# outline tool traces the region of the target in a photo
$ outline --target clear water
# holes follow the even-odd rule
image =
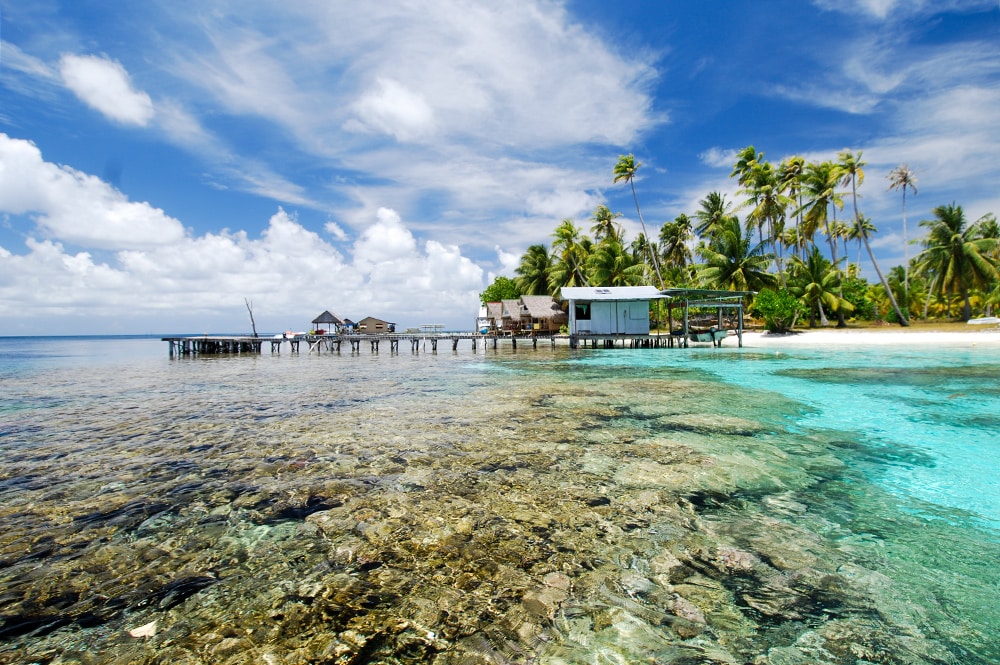
[[[505,663],[988,663],[999,662],[1000,496],[995,472],[1000,460],[1000,360],[995,349],[728,349],[648,350],[490,349],[391,354],[292,354],[168,359],[166,344],[155,339],[56,339],[0,338],[0,661],[16,663]]]

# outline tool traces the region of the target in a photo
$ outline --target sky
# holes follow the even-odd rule
[[[907,194],[906,239],[916,239],[935,206],[958,202],[970,222],[1000,207],[1000,0],[507,0],[381,0],[377,3],[307,0],[293,2],[0,0],[0,335],[250,332],[249,301],[259,333],[306,329],[324,309],[356,321],[369,315],[409,327],[438,323],[455,330],[472,329],[483,289],[498,275],[511,276],[528,245],[551,242],[552,230],[567,217],[589,232],[593,210],[602,203],[619,213],[628,238],[641,231],[629,185],[612,183],[618,156],[631,153],[640,162],[635,191],[651,234],[681,213],[692,214],[711,190],[739,200],[732,170],[736,152],[751,144],[774,164],[794,154],[813,160],[833,159],[844,149],[860,151],[866,164],[859,205],[878,230],[871,244],[884,271],[920,250],[904,244],[902,194],[888,189],[888,171],[906,163],[917,177],[917,194]],[[876,279],[865,258],[864,275]]]

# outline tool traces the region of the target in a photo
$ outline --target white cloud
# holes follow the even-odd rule
[[[484,288],[484,271],[454,246],[430,240],[421,249],[396,212],[385,208],[355,246],[353,256],[347,258],[280,208],[257,239],[241,231],[186,237],[169,245],[119,251],[106,261],[98,261],[88,252],[69,253],[61,243],[28,237],[23,255],[0,247],[0,317],[0,333],[24,332],[9,326],[34,325],[36,334],[51,325],[51,317],[83,321],[89,318],[127,319],[128,331],[196,331],[211,325],[213,330],[243,330],[244,322],[243,297],[252,300],[259,327],[273,331],[307,326],[312,317],[326,308],[357,320],[369,314],[398,322],[403,326],[415,326],[433,319],[452,328],[470,328],[477,304],[478,293]]]
[[[396,211],[380,207],[347,256],[280,207],[256,239],[239,230],[189,236],[179,223],[145,203],[134,203],[95,177],[43,161],[36,145],[0,134],[0,212],[13,216],[13,223],[32,212],[42,240],[26,230],[25,251],[0,246],[0,334],[40,333],[50,329],[54,317],[80,332],[198,331],[203,329],[239,331],[246,327],[243,297],[252,300],[260,329],[305,328],[315,314],[327,308],[356,320],[371,314],[413,327],[432,319],[460,329],[470,327],[485,272],[454,245],[429,240],[421,246]],[[338,237],[338,226],[331,221],[326,229]],[[68,251],[67,242],[83,249]],[[99,259],[89,248],[101,250]]]
[[[324,225],[324,229],[336,240],[342,242],[347,240],[348,236],[341,226],[331,220]]]
[[[716,168],[731,168],[736,163],[737,159],[738,150],[734,149],[725,149],[713,146],[699,155],[699,159],[706,165]]]
[[[499,246],[495,246],[495,250],[501,267],[498,273],[489,275],[489,282],[491,283],[497,274],[513,278],[515,276],[517,267],[519,266],[522,253],[508,252],[503,249]]]
[[[376,222],[362,233],[354,245],[353,252],[356,262],[368,271],[376,267],[386,270],[395,270],[394,264],[407,256],[412,255],[416,247],[416,241],[413,235],[402,223],[398,213],[391,209],[379,208]]]
[[[176,220],[146,203],[132,202],[114,188],[98,178],[67,167],[45,162],[39,150],[33,143],[0,134],[0,211],[15,215],[31,214],[43,233],[51,238],[93,248],[140,248],[172,243],[184,237],[184,227]]]
[[[379,78],[374,89],[367,92],[353,105],[355,116],[345,124],[345,129],[371,130],[391,135],[401,142],[418,140],[433,132],[434,112],[423,96],[410,90],[402,84],[392,79]]]
[[[2,50],[3,64],[2,70],[13,70],[36,78],[56,80],[57,76],[51,68],[40,59],[24,52],[15,44],[8,41],[1,41],[0,46]]]
[[[898,3],[898,0],[847,0],[815,0],[816,4],[825,9],[852,12],[861,12],[883,20]]]
[[[531,214],[566,216],[577,211],[554,208],[569,200],[574,208],[591,204],[594,186],[609,179],[580,167],[578,144],[628,144],[664,117],[653,110],[649,90],[653,77],[652,56],[639,50],[617,51],[573,20],[559,3],[529,2],[516,5],[451,0],[437,3],[378,3],[362,11],[334,3],[294,3],[277,11],[261,5],[249,9],[238,30],[220,16],[208,13],[191,21],[192,28],[203,30],[211,49],[176,53],[170,71],[198,88],[199,107],[214,102],[235,116],[257,115],[273,123],[319,163],[346,167],[351,177],[333,180],[334,193],[349,197],[355,206],[343,205],[337,216],[352,226],[377,206],[388,205],[410,216],[430,188],[462,214],[484,210],[520,210],[528,200]],[[525,178],[524,167],[570,174],[554,192],[551,178]],[[545,163],[531,163],[543,150]]]
[[[146,126],[155,114],[153,103],[147,93],[133,89],[128,73],[120,63],[102,57],[67,54],[62,57],[59,64],[60,73],[66,86],[83,101],[112,120],[120,123]]]
[[[814,4],[823,10],[865,15],[878,20],[890,20],[898,18],[909,18],[930,13],[960,12],[988,10],[998,7],[996,0],[813,0]]]

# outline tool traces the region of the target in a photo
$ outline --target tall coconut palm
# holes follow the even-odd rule
[[[632,286],[641,284],[644,278],[645,262],[637,259],[629,252],[625,248],[618,238],[614,237],[606,239],[597,245],[588,260],[588,279],[591,284],[597,286]]]
[[[567,218],[563,220],[553,233],[554,240],[552,247],[555,263],[551,271],[551,279],[550,288],[552,292],[564,286],[587,286],[586,263],[589,253],[590,238],[581,236],[579,228],[573,223],[572,219]]]
[[[520,264],[515,271],[518,276],[515,279],[515,284],[523,295],[550,295],[551,272],[553,265],[553,260],[546,246],[539,244],[530,246],[522,257]]]
[[[665,223],[661,228],[660,237],[661,256],[663,260],[662,264],[665,269],[670,268],[684,269],[693,259],[689,243],[692,238],[692,221],[687,215],[682,213],[676,217],[674,221]]]
[[[751,239],[749,235],[744,236],[741,224],[736,218],[729,218],[717,229],[710,242],[700,244],[696,251],[706,261],[698,267],[699,278],[710,288],[758,291],[763,288],[774,286],[777,282],[776,276],[766,271],[773,258],[767,251],[765,243],[761,242],[754,246],[750,246]]]
[[[764,152],[757,152],[753,145],[749,145],[740,151],[737,155],[737,160],[730,175],[731,178],[736,177],[739,184],[744,187],[750,182],[750,175],[755,164],[763,160]]]
[[[878,277],[886,292],[892,307],[896,314],[900,326],[906,327],[910,324],[900,308],[879,266],[871,249],[867,233],[862,225],[862,219],[857,206],[857,187],[863,183],[864,177],[863,167],[866,163],[861,159],[862,151],[855,152],[848,150],[842,150],[838,156],[839,160],[838,164],[842,174],[841,181],[846,187],[849,183],[851,187],[854,216],[854,223],[859,230],[859,234],[863,242]]]
[[[636,161],[633,154],[627,155],[620,155],[619,159],[614,168],[614,178],[613,182],[616,184],[623,180],[627,182],[631,185],[633,196],[642,230],[644,236],[648,237],[644,222],[638,202],[634,181],[638,169],[642,163]],[[659,287],[663,289],[663,281],[658,260],[655,253],[651,253],[651,258],[658,279]]]
[[[717,191],[712,191],[703,199],[699,202],[700,208],[695,214],[698,223],[694,230],[697,235],[704,238],[711,236],[716,228],[722,226],[724,221],[733,216],[731,206],[726,200],[724,194]]]
[[[767,226],[767,239],[775,254],[779,278],[784,286],[782,246],[781,239],[783,235],[786,210],[794,201],[783,193],[777,172],[769,162],[761,160],[755,162],[750,168],[745,180],[745,187],[741,192],[749,197],[746,205],[754,207],[747,217],[748,230],[751,226],[755,226],[760,230]]]
[[[918,192],[916,185],[917,179],[907,164],[901,164],[890,171],[887,177],[890,181],[889,190],[902,189],[902,201],[903,223],[902,230],[904,250],[904,289],[907,293],[909,289],[909,259],[907,231],[906,193],[909,188],[915,196]]]
[[[621,217],[621,213],[612,213],[606,205],[602,204],[595,209],[592,218],[594,223],[590,231],[594,234],[594,238],[598,243],[606,238],[616,238],[621,242],[623,238],[622,228],[613,221],[617,218]]]
[[[974,288],[987,286],[1000,277],[996,263],[991,258],[991,254],[996,251],[997,239],[983,237],[981,225],[985,218],[974,224],[967,225],[962,207],[954,204],[936,207],[933,211],[936,219],[920,221],[920,225],[928,229],[927,237],[923,241],[924,250],[917,256],[917,262],[922,270],[936,274],[938,278],[935,284],[937,290],[950,297],[953,293],[959,295],[963,303],[962,320],[967,322],[971,317],[970,291]]]
[[[830,209],[834,209],[834,219],[836,208],[843,208],[843,201],[836,189],[841,176],[838,166],[829,161],[807,164],[804,171],[803,183],[804,201],[797,212],[804,212],[801,233],[803,241],[814,243],[815,234],[822,228],[830,243],[832,261],[836,263],[838,258],[836,245],[830,232]]]
[[[778,168],[778,180],[782,193],[787,195],[794,203],[796,220],[795,224],[794,245],[796,252],[801,258],[805,258],[805,246],[801,244],[802,234],[797,232],[802,223],[802,190],[806,163],[803,157],[793,156],[781,162]]]
[[[818,313],[821,325],[826,326],[828,322],[825,313],[826,309],[832,312],[853,311],[853,305],[842,296],[842,274],[838,265],[832,263],[824,257],[817,247],[813,246],[805,261],[796,256],[791,259],[789,267],[789,291],[809,308],[810,316],[810,327],[815,327]]]

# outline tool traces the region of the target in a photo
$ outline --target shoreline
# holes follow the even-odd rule
[[[966,328],[957,328],[950,330],[930,330],[917,328],[845,329],[827,328],[807,329],[781,334],[753,331],[743,333],[743,348],[795,346],[962,346],[1000,346],[1000,327],[995,325],[979,326],[966,324]]]

